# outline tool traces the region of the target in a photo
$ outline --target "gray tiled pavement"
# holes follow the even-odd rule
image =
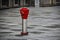
[[[27,30],[29,33],[29,35],[25,36],[20,36],[22,27],[22,21],[21,17],[19,13],[19,8],[15,8],[3,10],[0,10],[0,40],[60,40],[60,7],[56,6],[58,7],[41,7],[39,8],[29,7],[30,13],[29,14],[28,21],[26,22],[28,22],[27,26]]]

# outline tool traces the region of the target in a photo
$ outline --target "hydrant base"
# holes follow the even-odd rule
[[[28,32],[24,33],[25,32],[21,32],[21,35],[28,35]]]

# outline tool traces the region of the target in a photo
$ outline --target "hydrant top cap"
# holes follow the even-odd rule
[[[28,8],[24,7],[19,10],[30,10]]]

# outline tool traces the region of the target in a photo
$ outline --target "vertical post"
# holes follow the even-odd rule
[[[39,0],[35,0],[35,7],[38,7],[39,9]]]
[[[18,0],[19,8],[20,6],[20,0]]]
[[[12,0],[9,0],[9,7],[12,7]]]
[[[2,8],[2,0],[0,0],[0,8]]]
[[[24,6],[24,5],[23,1],[25,0],[20,0],[20,5],[23,6]]]
[[[40,6],[41,0],[39,0],[39,8]]]
[[[15,0],[12,0],[12,7],[15,7]]]
[[[56,5],[56,0],[53,0],[53,4]]]
[[[9,7],[11,7],[11,2],[10,4],[11,0],[9,0]]]
[[[31,0],[30,1],[30,6],[33,6],[31,4]]]
[[[52,0],[50,0],[50,3],[48,4],[52,5]]]
[[[24,6],[27,5],[25,4],[26,0],[24,0]]]

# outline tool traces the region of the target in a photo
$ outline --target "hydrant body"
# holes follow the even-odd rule
[[[21,8],[20,11],[22,19],[27,19],[28,17],[29,9],[27,8]]]
[[[20,13],[22,18],[22,30],[21,35],[28,35],[27,28],[27,20],[29,12],[29,9],[24,7],[20,9]]]

